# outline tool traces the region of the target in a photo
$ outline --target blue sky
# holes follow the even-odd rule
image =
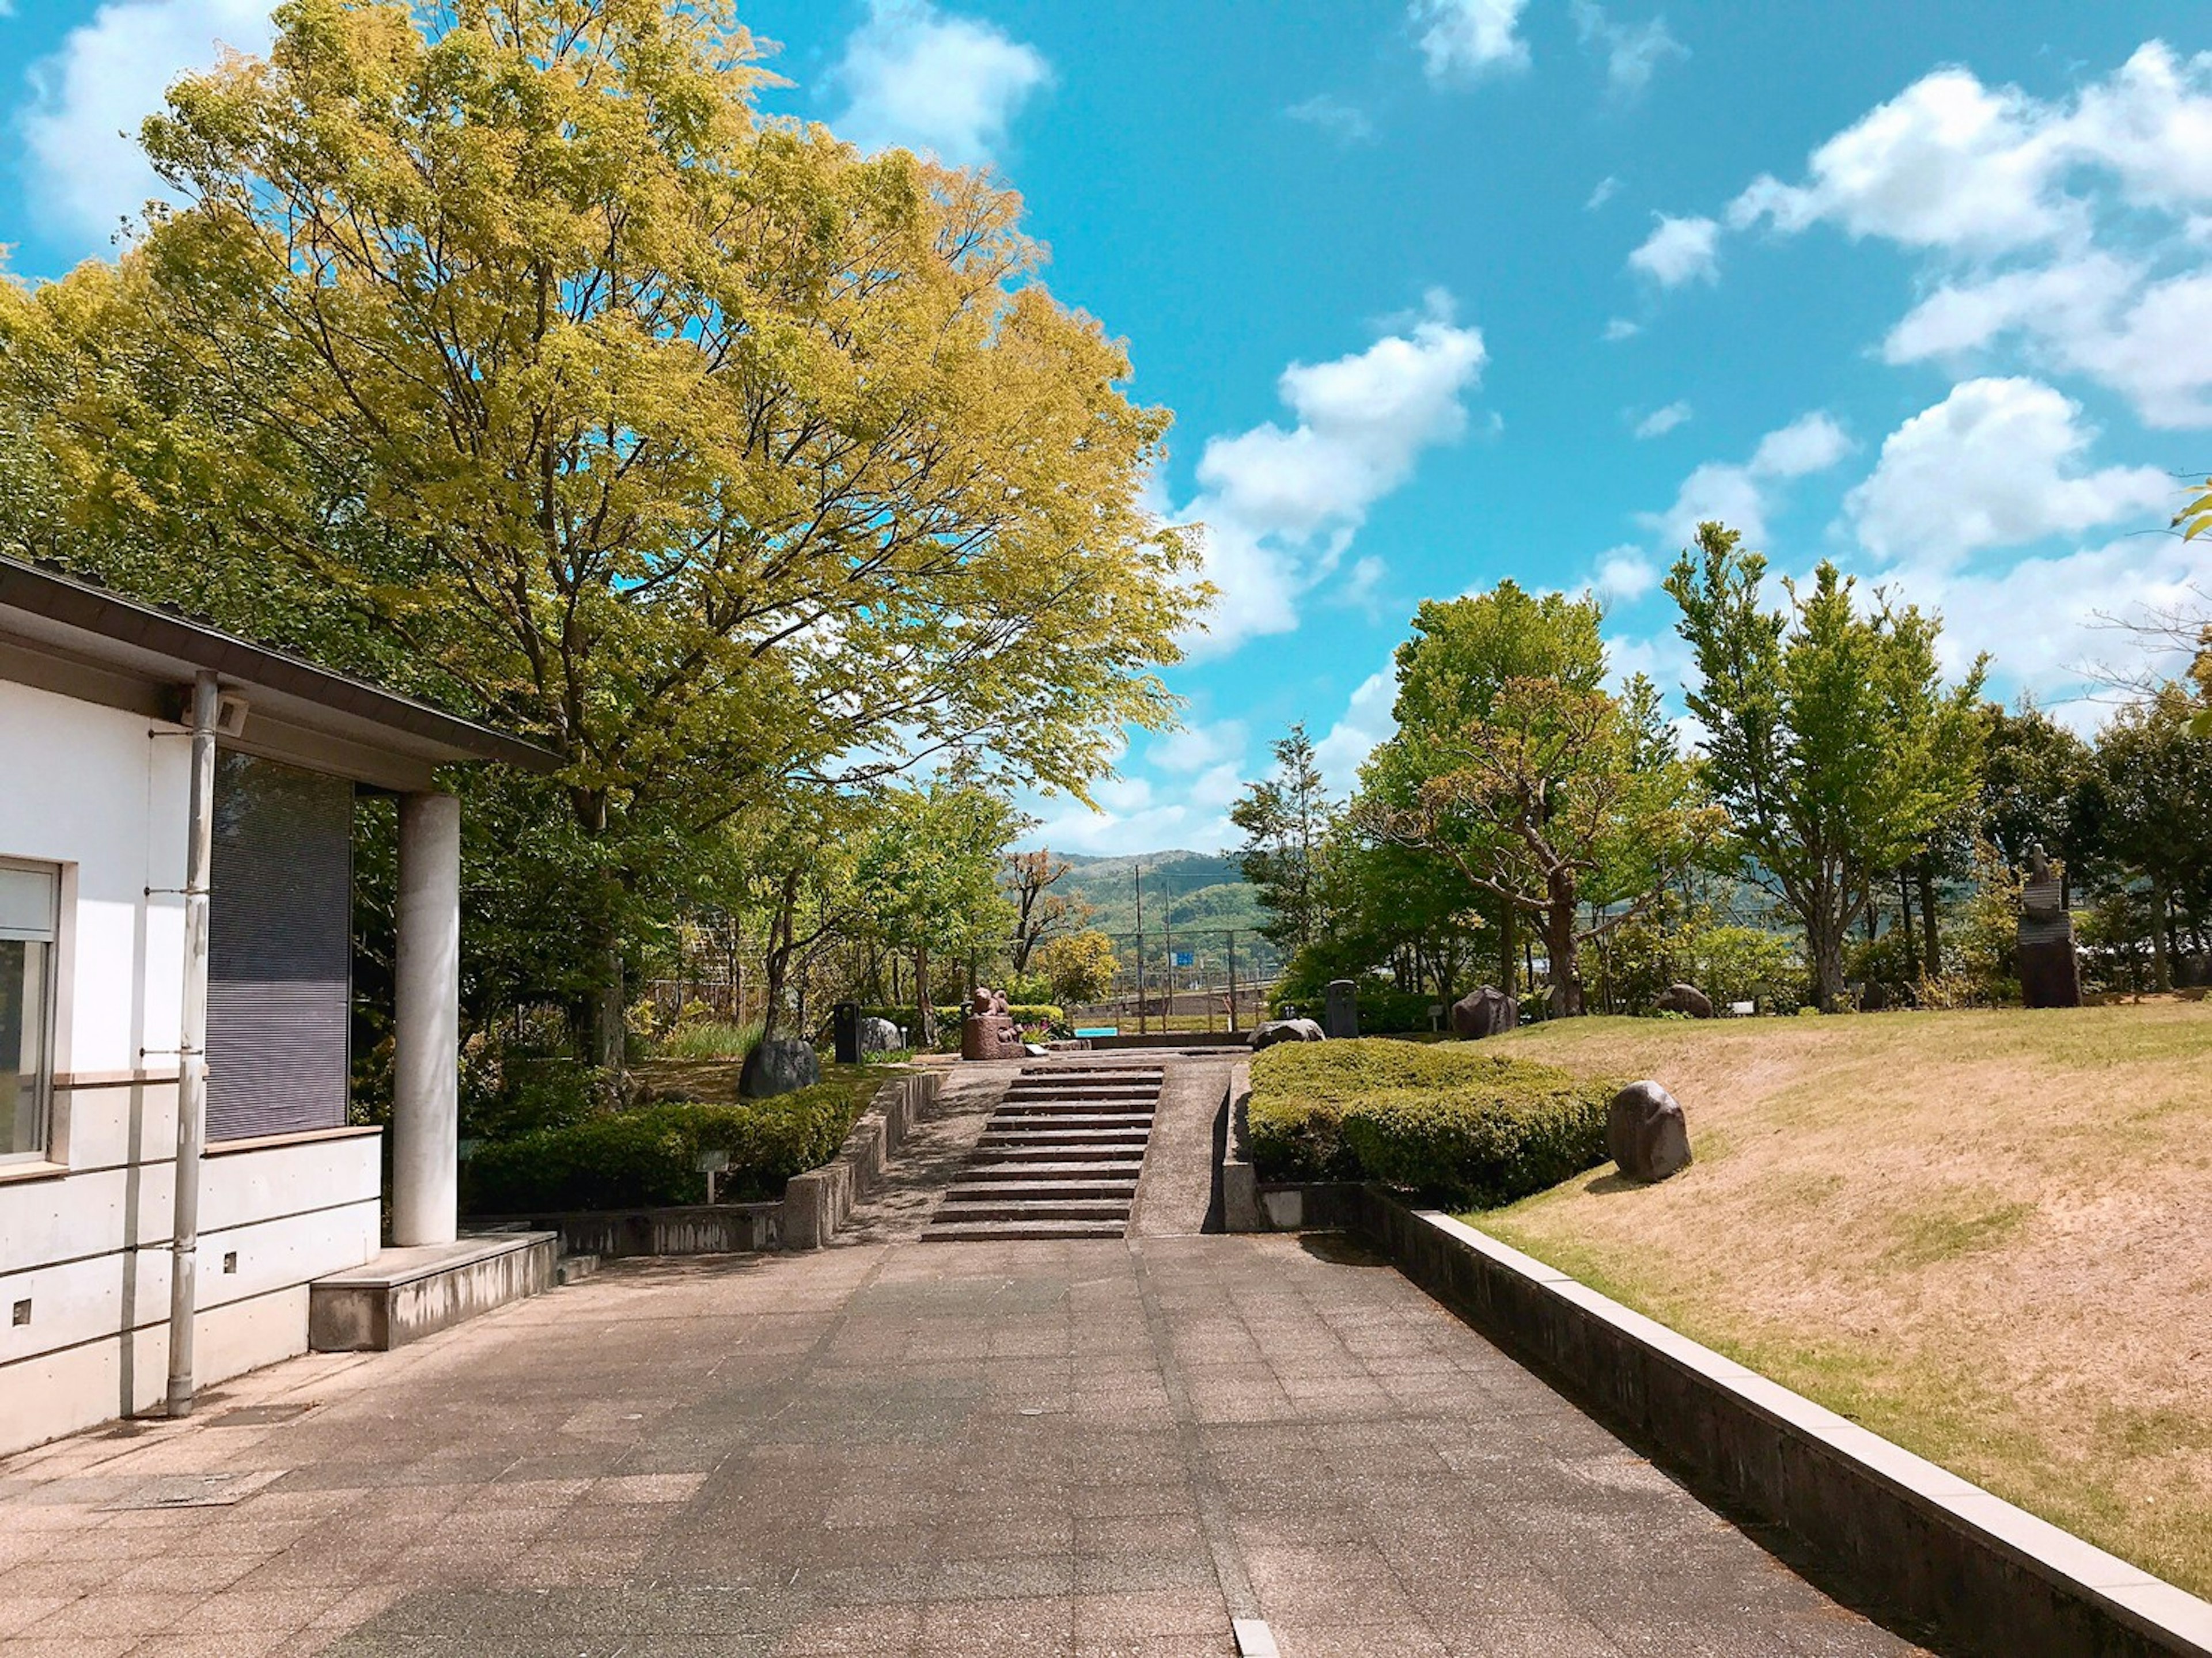
[[[1040,837],[1069,851],[1223,845],[1224,807],[1288,722],[1304,720],[1340,784],[1389,726],[1388,659],[1415,603],[1513,578],[1606,596],[1616,662],[1675,686],[1683,660],[1657,577],[1699,515],[1735,522],[1787,572],[1827,556],[1943,614],[1959,660],[1989,649],[2002,692],[2031,691],[2085,726],[2100,714],[2083,670],[2132,648],[2094,623],[2212,585],[2212,546],[2160,536],[2185,474],[2212,470],[2212,71],[2201,3],[1644,4],[1643,0],[1387,0],[1334,5],[762,0],[742,12],[794,85],[769,100],[869,145],[900,142],[994,167],[1025,194],[1054,291],[1129,341],[1138,396],[1177,412],[1161,507],[1206,521],[1220,610],[1170,681],[1191,702],[1186,732],[1135,741],[1099,812],[1039,800]],[[267,34],[253,0],[0,0],[0,236],[30,276],[98,251],[149,184],[118,140],[176,72]]]

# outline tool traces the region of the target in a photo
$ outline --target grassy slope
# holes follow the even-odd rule
[[[2004,1011],[1685,1023],[1596,1018],[1532,1028],[1498,1041],[1500,1050],[1584,1069],[1658,1078],[1685,1105],[1698,1163],[1669,1183],[1637,1189],[1601,1172],[1475,1218],[1489,1231],[2033,1510],[2202,1594],[2212,1588],[2212,1006],[2166,1004],[2049,1012]]]

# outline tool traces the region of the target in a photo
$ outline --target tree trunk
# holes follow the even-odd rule
[[[2172,967],[2169,933],[2171,911],[2169,896],[2162,890],[2156,893],[2152,920],[2154,954],[2154,990],[2160,993],[2169,993],[2172,987]]]
[[[1899,917],[1905,948],[1907,967],[1915,981],[1923,976],[1916,932],[1912,925],[1911,897],[1906,865],[1900,865],[1897,872]]]
[[[597,1068],[611,1075],[620,1075],[626,1067],[627,1030],[622,944],[617,938],[604,943],[600,981],[595,991],[592,1011],[592,1062]]]
[[[1557,1017],[1576,1017],[1584,1013],[1583,989],[1579,971],[1578,901],[1571,872],[1554,875],[1550,878],[1546,932],[1553,992],[1553,1013]]]
[[[1935,976],[1942,972],[1942,959],[1932,856],[1923,853],[1917,861],[1917,879],[1923,932],[1923,951],[1929,976]]]
[[[1816,1004],[1824,1014],[1836,1011],[1845,995],[1843,927],[1832,918],[1822,917],[1809,939],[1813,948]]]
[[[927,948],[926,944],[915,947],[915,993],[917,1000],[917,1046],[925,1048],[933,1048],[937,1042],[936,1023],[929,980]]]
[[[1501,900],[1501,922],[1499,930],[1498,987],[1509,996],[1516,994],[1519,942],[1517,936],[1517,908],[1509,900]]]

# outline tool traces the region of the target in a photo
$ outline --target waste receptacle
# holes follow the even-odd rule
[[[860,1005],[852,1001],[842,1001],[834,1005],[832,1021],[834,1056],[838,1064],[856,1065],[861,1061],[860,1033]]]

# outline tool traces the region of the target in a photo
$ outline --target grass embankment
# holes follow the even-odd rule
[[[1633,1188],[1605,1169],[1471,1219],[1509,1242],[2044,1516],[2203,1595],[2212,1588],[2212,1007],[2155,1004],[2056,1011],[1952,1012],[1694,1023],[1598,1017],[1533,1027],[1484,1047],[1583,1072],[1656,1078],[1684,1103],[1697,1163],[1666,1184]]]

